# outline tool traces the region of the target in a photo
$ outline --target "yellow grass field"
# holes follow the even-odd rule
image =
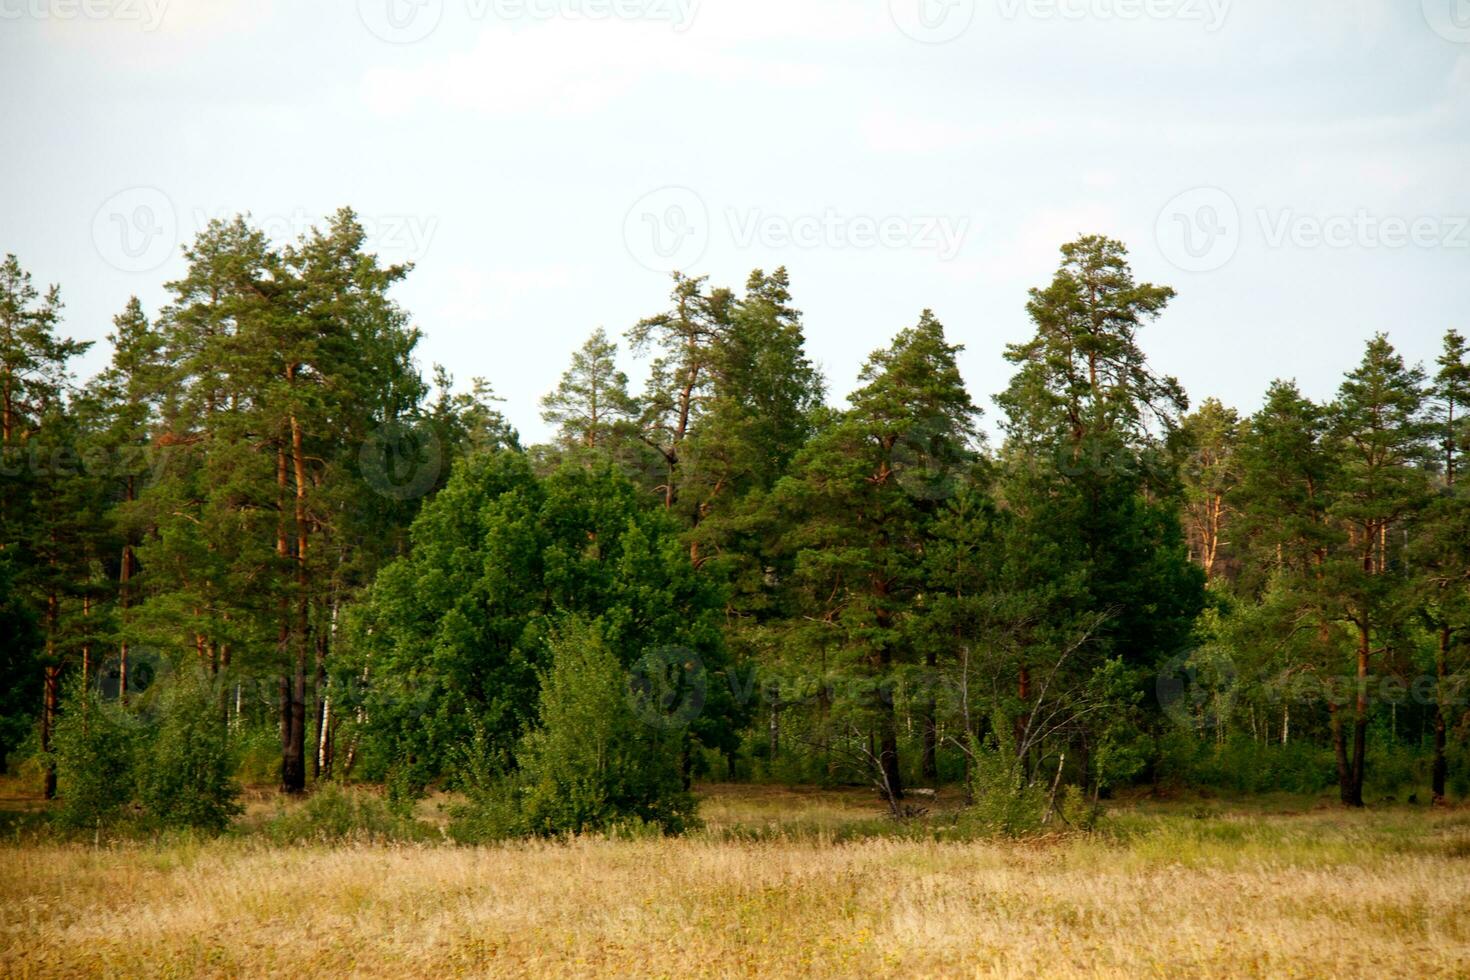
[[[710,786],[702,803],[706,829],[679,840],[587,840],[486,847],[355,845],[274,847],[248,834],[200,843],[72,845],[0,844],[0,976],[22,977],[78,975],[620,976],[1470,976],[1470,812],[1394,808],[1351,814],[1324,807],[1118,804],[1101,834],[1015,842],[965,842],[845,833],[874,825],[880,809],[866,794]]]

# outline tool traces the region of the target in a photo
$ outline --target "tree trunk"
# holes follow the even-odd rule
[[[938,781],[937,758],[938,736],[937,700],[935,689],[937,682],[937,653],[931,650],[926,657],[927,674],[926,681],[928,688],[923,707],[923,746],[922,773],[925,779]]]
[[[48,666],[44,670],[44,696],[40,738],[42,752],[49,754],[59,705],[59,692],[61,669],[57,666]],[[43,799],[54,800],[57,795],[57,772],[55,761],[48,756],[44,770]]]
[[[1027,707],[1031,698],[1031,677],[1028,665],[1022,664],[1019,669],[1017,689],[1018,700],[1022,703],[1021,711],[1014,722],[1013,733],[1017,755],[1025,778],[1029,781],[1031,774],[1029,762],[1029,754],[1026,750],[1026,743],[1029,730],[1030,714]]]
[[[313,779],[320,779],[322,774],[327,736],[328,715],[326,687],[327,679],[325,662],[326,654],[326,634],[320,631],[315,642],[314,687],[314,707],[313,714],[316,751],[313,756]]]
[[[1333,699],[1328,704],[1341,801],[1344,805],[1353,806],[1353,775],[1348,760],[1340,706]]]
[[[773,697],[771,702],[768,725],[769,755],[772,762],[776,759],[780,750],[780,718],[781,706],[778,699]]]
[[[1437,805],[1443,805],[1446,801],[1447,764],[1446,755],[1446,708],[1448,665],[1448,652],[1451,640],[1451,628],[1447,625],[1442,625],[1436,659],[1436,702],[1434,708],[1434,742],[1432,776],[1432,790],[1433,802]]]
[[[904,798],[899,760],[898,733],[895,698],[890,676],[892,664],[892,656],[885,638],[877,653],[879,684],[877,690],[877,705],[879,716],[879,761],[885,785],[889,793],[891,804]],[[889,612],[880,606],[875,616],[877,627],[886,634],[891,624]],[[880,599],[888,593],[886,583],[878,583],[874,591]]]
[[[1362,808],[1365,770],[1366,734],[1368,723],[1368,696],[1367,687],[1370,650],[1370,630],[1366,624],[1360,627],[1360,639],[1357,661],[1357,682],[1352,771],[1352,795],[1348,805]]]
[[[119,575],[118,601],[124,634],[120,642],[119,655],[118,682],[119,702],[126,707],[128,701],[128,666],[130,647],[126,632],[130,599],[130,584],[134,570],[134,553],[131,541],[123,545]],[[126,481],[125,502],[132,502],[136,495],[134,478],[130,476]]]
[[[298,794],[304,791],[306,782],[305,736],[306,728],[306,677],[309,636],[309,601],[306,572],[309,538],[305,501],[305,465],[302,430],[295,416],[290,419],[293,465],[295,480],[295,517],[297,534],[296,571],[295,577],[297,606],[288,717],[283,721],[287,740],[283,746],[283,791],[289,794]]]
[[[44,694],[41,733],[41,750],[46,756],[43,796],[46,800],[55,800],[57,793],[57,773],[54,759],[50,758],[51,740],[59,704],[59,689],[61,669],[57,656],[56,638],[59,627],[59,598],[53,590],[47,597],[46,632],[46,664],[43,670]]]

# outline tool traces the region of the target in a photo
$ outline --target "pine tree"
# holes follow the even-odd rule
[[[911,658],[903,620],[923,583],[924,542],[942,501],[968,479],[977,444],[975,421],[977,413],[956,366],[960,347],[947,342],[942,325],[927,309],[916,326],[900,332],[890,347],[871,354],[860,375],[862,386],[849,397],[850,409],[797,455],[790,475],[778,485],[773,501],[788,529],[786,548],[794,554],[793,585],[802,616],[791,623],[786,637],[822,675],[831,669],[867,690],[823,709],[829,712],[829,742],[875,737],[877,750],[862,753],[876,761],[880,783],[892,803],[903,797],[896,704],[897,669]]]
[[[767,493],[787,470],[793,457],[814,432],[824,396],[824,380],[807,356],[800,312],[792,307],[788,273],[782,267],[769,275],[757,269],[748,279],[745,295],[734,303],[729,323],[718,344],[711,395],[701,425],[690,435],[683,483],[691,504],[691,556],[699,565],[713,555],[726,559],[729,573],[748,574],[755,569],[741,567],[739,538],[754,547],[741,528],[743,505],[750,495]]]
[[[1381,333],[1369,341],[1362,363],[1344,381],[1333,409],[1332,437],[1338,445],[1342,463],[1335,477],[1330,517],[1345,531],[1346,539],[1327,567],[1336,616],[1356,633],[1353,745],[1350,769],[1341,782],[1342,803],[1362,807],[1370,705],[1367,687],[1375,658],[1383,658],[1406,620],[1411,591],[1402,553],[1406,529],[1429,503],[1429,485],[1424,466],[1429,460],[1432,431],[1425,420],[1426,377],[1421,369],[1408,367]]]
[[[645,393],[640,400],[643,410],[640,425],[643,440],[663,458],[662,491],[666,509],[672,510],[678,500],[685,442],[704,413],[713,386],[720,346],[729,322],[732,294],[723,288],[706,291],[707,277],[691,278],[675,272],[670,311],[642,320],[627,332],[634,352],[656,351]]]
[[[1184,493],[1184,513],[1191,554],[1204,571],[1207,583],[1214,577],[1223,559],[1223,550],[1229,546],[1228,534],[1233,518],[1235,492],[1240,480],[1237,448],[1240,432],[1239,415],[1212,397],[1204,401],[1198,410],[1183,420],[1181,431],[1186,455],[1181,471]]]
[[[1422,581],[1420,588],[1424,615],[1434,636],[1436,691],[1433,716],[1432,794],[1437,804],[1445,802],[1448,767],[1446,748],[1450,706],[1456,701],[1451,666],[1453,651],[1463,647],[1470,632],[1470,494],[1460,476],[1462,456],[1470,448],[1467,409],[1470,404],[1470,361],[1464,339],[1455,331],[1447,332],[1433,389],[1432,416],[1437,443],[1442,453],[1443,481],[1422,520],[1417,523],[1411,560]]]
[[[1026,309],[1037,330],[1033,340],[1008,346],[1005,357],[1020,368],[1007,391],[996,400],[1007,413],[1006,431],[1013,440],[1024,443],[1044,442],[1065,445],[1074,462],[1083,457],[1090,440],[1136,441],[1147,437],[1152,422],[1172,429],[1188,402],[1177,380],[1153,373],[1137,341],[1137,330],[1159,317],[1175,294],[1171,288],[1135,282],[1123,244],[1100,236],[1087,236],[1062,247],[1063,262],[1047,289],[1033,289]]]
[[[73,654],[88,643],[80,623],[73,623],[69,599],[83,596],[92,579],[91,556],[83,547],[89,511],[96,499],[85,484],[76,419],[65,399],[71,384],[69,361],[91,346],[56,335],[62,307],[58,287],[52,286],[42,298],[13,254],[0,263],[0,447],[7,474],[4,498],[0,498],[0,557],[12,560],[18,587],[39,619],[43,638],[40,748],[47,754],[59,706],[64,671]],[[47,762],[44,793],[49,800],[56,794],[56,768]]]
[[[110,506],[108,522],[117,557],[114,628],[117,653],[117,689],[124,704],[128,698],[128,670],[131,648],[127,626],[134,597],[133,578],[140,572],[136,550],[147,529],[138,519],[135,504],[152,479],[154,429],[160,407],[166,396],[168,366],[164,359],[164,336],[149,320],[136,296],[114,320],[115,331],[108,338],[114,350],[109,366],[88,385],[86,401],[93,411],[89,423],[91,446],[104,466],[102,491]]]
[[[599,327],[573,356],[571,366],[563,375],[556,390],[542,399],[542,417],[547,423],[558,427],[557,440],[566,449],[611,452],[626,433],[626,429],[638,416],[638,406],[627,391],[628,379],[616,366],[617,345],[609,341],[604,330]]]
[[[1118,656],[1142,677],[1161,660],[1184,651],[1203,601],[1203,575],[1190,564],[1180,525],[1178,482],[1168,465],[1163,439],[1173,434],[1188,403],[1178,382],[1151,369],[1137,341],[1138,329],[1158,318],[1174,295],[1172,288],[1135,282],[1121,243],[1090,235],[1062,247],[1062,263],[1047,289],[1033,289],[1027,311],[1037,330],[1031,341],[1009,347],[1005,357],[1019,367],[1007,390],[996,399],[1006,413],[1002,480],[998,495],[1004,500],[1045,501],[1045,519],[1034,526],[1034,534],[1052,537],[1086,569],[1085,606],[1073,612],[1080,623],[1086,610],[1108,618],[1090,648],[1094,657]],[[1023,663],[1016,683],[1024,702],[1033,689],[1029,666]]]

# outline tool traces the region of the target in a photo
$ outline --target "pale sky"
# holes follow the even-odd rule
[[[837,399],[852,388],[862,359],[930,306],[966,350],[961,368],[993,428],[991,397],[1009,378],[1002,346],[1028,337],[1026,290],[1049,280],[1062,242],[1093,231],[1124,240],[1139,278],[1174,285],[1180,298],[1143,339],[1156,368],[1180,377],[1196,403],[1211,394],[1250,412],[1274,376],[1296,377],[1311,396],[1329,397],[1371,333],[1384,329],[1409,359],[1431,363],[1446,328],[1470,329],[1470,0],[295,0],[0,0],[0,253],[13,251],[40,282],[61,284],[69,335],[100,341],[131,294],[155,313],[183,266],[178,249],[208,218],[246,212],[282,240],[344,204],[359,211],[385,258],[417,263],[396,295],[426,334],[420,360],[491,381],[529,441],[546,437],[537,402],[593,327],[615,334],[663,306],[671,267],[740,287],[750,269],[788,266],[810,342]],[[108,357],[102,343],[81,366],[89,374]]]

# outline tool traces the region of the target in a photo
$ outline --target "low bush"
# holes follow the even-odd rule
[[[283,807],[261,829],[262,834],[276,844],[416,842],[434,839],[437,835],[431,827],[394,811],[382,797],[364,790],[344,788],[336,784],[325,784],[299,805],[290,809]]]

